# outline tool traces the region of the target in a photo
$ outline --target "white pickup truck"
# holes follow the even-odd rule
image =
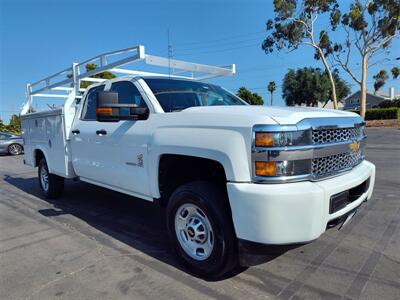
[[[233,75],[235,71],[234,65],[226,67],[214,67],[158,57],[145,54],[143,46],[102,54],[28,86],[28,100],[23,110],[22,123],[25,146],[25,163],[38,169],[39,184],[46,198],[61,196],[65,178],[78,178],[83,181],[150,201],[156,201],[166,207],[168,232],[180,258],[196,274],[208,277],[219,277],[237,266],[239,249],[248,244],[285,245],[310,242],[316,239],[329,228],[346,222],[360,205],[371,198],[375,175],[375,166],[364,159],[365,136],[363,119],[353,113],[322,109],[282,107],[251,106],[221,87],[200,81],[211,77]],[[61,108],[32,113],[32,97],[66,97],[66,102]],[[118,67],[137,61],[160,67],[168,67],[170,74],[162,76]],[[127,75],[108,80],[92,76],[106,70]],[[99,61],[98,69],[84,73],[80,70],[85,64]],[[80,88],[81,81],[96,81],[85,90]],[[191,76],[176,75],[178,70],[191,73]],[[122,54],[126,56],[118,60],[114,57]]]

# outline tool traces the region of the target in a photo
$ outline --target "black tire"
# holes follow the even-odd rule
[[[238,258],[237,241],[232,222],[230,210],[228,203],[226,194],[214,184],[206,181],[196,181],[180,186],[174,191],[169,200],[167,210],[167,223],[169,236],[176,250],[178,256],[191,273],[206,279],[217,280],[222,278],[238,266]],[[178,211],[184,204],[194,204],[203,211],[212,227],[213,245],[210,255],[204,260],[197,260],[189,256],[182,247],[179,241],[178,236],[175,230],[175,218]]]
[[[18,144],[19,143],[15,143],[8,146],[8,152],[9,154],[14,156],[22,154],[23,150],[23,149],[22,145]]]
[[[39,163],[38,170],[38,175],[39,185],[45,197],[48,198],[53,199],[51,198],[56,198],[62,195],[64,188],[64,178],[53,174],[49,173],[48,167],[45,158],[42,158]],[[45,184],[42,179],[42,175],[43,171],[47,173],[47,187]]]

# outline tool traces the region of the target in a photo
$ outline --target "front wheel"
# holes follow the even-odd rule
[[[209,182],[198,181],[185,184],[176,189],[170,198],[167,209],[167,221],[169,235],[177,251],[178,256],[192,273],[205,278],[214,279],[219,279],[237,266],[237,243],[230,214],[225,195],[217,186]]]
[[[64,188],[64,178],[50,173],[47,164],[46,159],[42,158],[39,163],[38,172],[39,184],[43,193],[44,194],[46,198],[56,198],[62,195]]]

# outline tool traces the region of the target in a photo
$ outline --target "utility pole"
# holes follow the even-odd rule
[[[168,46],[167,44],[168,58],[168,62],[169,78],[171,75],[171,60],[173,57],[173,49],[171,44],[170,43],[170,32],[168,28],[167,33],[167,40]]]

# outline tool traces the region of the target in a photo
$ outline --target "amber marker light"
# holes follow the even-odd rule
[[[96,114],[105,115],[112,115],[112,108],[104,107],[102,108],[96,108]]]
[[[261,162],[257,161],[256,163],[255,161],[255,170],[256,176],[276,176],[277,171],[276,162]]]
[[[272,133],[260,132],[256,132],[255,139],[255,146],[260,147],[268,147],[273,146],[274,142]]]

